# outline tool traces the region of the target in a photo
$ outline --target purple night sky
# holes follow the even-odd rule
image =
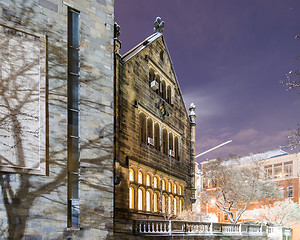
[[[160,16],[165,23],[164,35],[187,107],[193,101],[196,105],[197,122],[196,133],[196,155],[228,140],[233,142],[199,158],[198,162],[208,158],[223,157],[231,153],[242,155],[275,149],[286,144],[289,129],[295,129],[300,118],[300,96],[295,92],[286,92],[284,86],[278,82],[285,79],[286,73],[299,67],[300,62],[296,59],[300,54],[300,39],[295,39],[295,35],[300,33],[300,0],[155,0],[115,0],[115,20],[121,27],[120,39],[122,43],[121,55],[126,52],[153,33],[153,23],[156,17]]]

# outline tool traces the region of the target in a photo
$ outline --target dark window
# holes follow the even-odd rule
[[[80,117],[79,106],[79,93],[80,75],[79,77],[80,69],[80,53],[79,49],[80,45],[80,23],[79,21],[80,17],[79,12],[69,8],[68,11],[68,80],[67,84],[68,92],[68,159],[68,227],[78,228],[80,225],[80,209],[79,200],[80,178],[80,152],[79,129],[79,121]]]
[[[293,196],[293,187],[292,186],[288,186],[287,189],[287,197],[292,198]]]
[[[140,114],[139,116],[140,132],[140,141],[144,143],[146,143],[146,118],[144,114]]]
[[[167,130],[165,129],[163,129],[163,153],[168,154],[168,137]]]
[[[155,149],[160,150],[160,134],[159,127],[158,123],[156,123],[154,129],[154,145]]]
[[[175,149],[174,152],[176,161],[177,160],[179,160],[179,146],[178,137],[175,137]]]
[[[160,54],[160,60],[163,61],[164,59],[164,53],[161,49]]]

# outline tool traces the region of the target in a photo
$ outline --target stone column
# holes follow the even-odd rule
[[[192,193],[190,201],[193,203],[197,202],[196,201],[195,196],[195,137],[196,121],[195,123],[196,115],[195,113],[196,105],[193,103],[192,102],[189,108],[189,117],[191,129],[191,133],[190,160],[191,181],[191,189]]]

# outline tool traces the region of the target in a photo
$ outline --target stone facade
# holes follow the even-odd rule
[[[0,91],[7,91],[4,84],[6,78],[11,82],[28,84],[29,78],[21,80],[17,76],[32,75],[32,68],[40,74],[40,83],[39,93],[29,94],[27,98],[38,104],[36,110],[44,112],[44,118],[34,115],[38,121],[30,121],[36,124],[41,124],[36,133],[32,132],[30,128],[22,127],[17,132],[20,136],[19,140],[24,141],[23,148],[29,156],[34,153],[34,162],[28,165],[12,163],[6,164],[11,159],[4,159],[4,153],[0,153],[1,160],[0,185],[0,239],[106,239],[112,236],[113,228],[113,81],[113,42],[114,0],[67,0],[63,1],[51,0],[5,0],[0,2],[0,25],[6,29],[5,34],[26,34],[40,39],[38,43],[41,54],[31,68],[32,61],[25,62],[23,67],[19,65],[17,70],[11,66],[10,73],[6,73],[0,62]],[[70,68],[70,51],[68,60],[68,13],[72,9],[80,15],[80,51],[80,59],[80,88],[79,93],[80,99],[79,124],[71,123],[68,117],[68,75]],[[80,181],[74,181],[75,186],[69,176],[71,147],[68,138],[68,127],[73,129],[78,125],[78,135],[80,139],[80,156],[76,174],[80,174]],[[7,104],[15,104],[11,108],[13,115],[8,115],[1,107],[0,128],[0,135],[3,136],[4,119],[23,116],[32,117],[28,112],[20,114],[27,97],[20,98],[21,90],[15,90]],[[70,197],[68,193],[73,189],[79,188],[79,201],[80,211],[75,211],[81,222],[78,227],[70,226],[68,208]],[[7,48],[11,56],[18,51],[17,44],[10,43],[5,46],[1,40],[0,52]],[[21,147],[19,147],[15,159],[20,162],[27,160],[20,155]],[[32,142],[24,138],[29,129],[33,135]],[[44,166],[43,170],[35,163],[39,163]],[[40,141],[39,145],[34,141]],[[11,87],[16,89],[16,85]]]
[[[191,132],[195,124],[191,123],[189,117],[167,47],[161,29],[160,29],[130,51],[122,56],[116,53],[115,106],[116,141],[115,150],[116,161],[115,166],[115,232],[131,232],[131,219],[171,219],[176,217],[181,211],[191,209],[194,193],[194,183],[193,172],[194,152],[192,146]],[[114,39],[117,47],[120,43],[118,39]]]

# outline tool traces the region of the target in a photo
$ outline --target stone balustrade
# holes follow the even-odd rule
[[[237,224],[225,223],[194,222],[185,221],[167,220],[134,220],[133,225],[133,230],[135,235],[160,236],[216,236],[247,236],[251,237],[255,236],[266,237],[274,237],[275,235],[279,238],[276,239],[282,239],[282,235],[284,235],[286,239],[291,239],[291,228],[275,227],[268,227],[264,225],[245,224],[241,223]],[[281,235],[281,238],[278,236]]]

